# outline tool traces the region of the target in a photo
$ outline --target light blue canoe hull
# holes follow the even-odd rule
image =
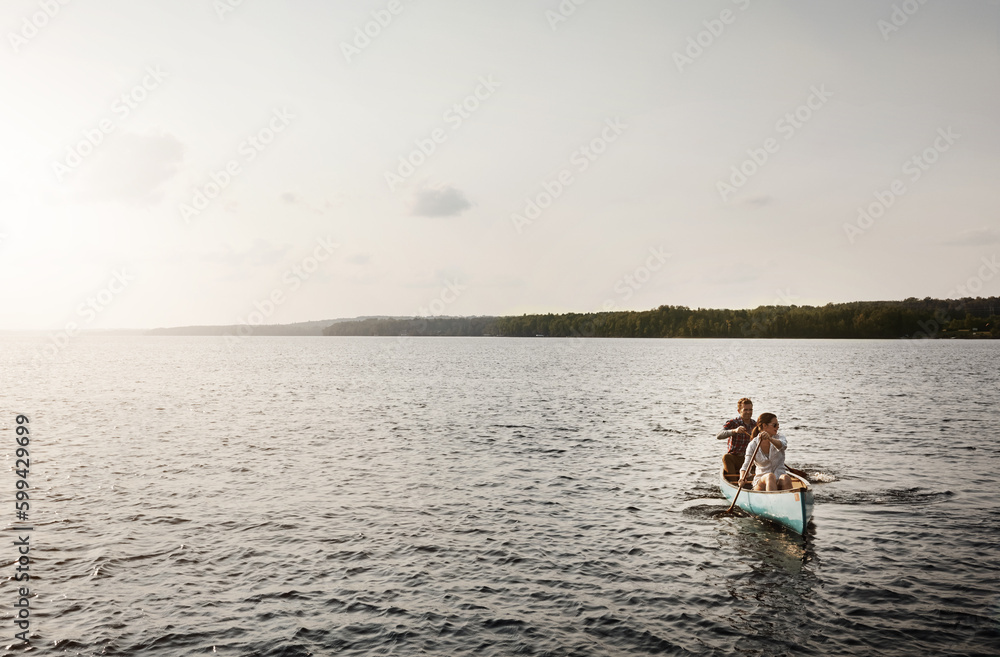
[[[780,524],[799,534],[804,534],[813,514],[814,498],[812,488],[806,484],[808,488],[789,491],[769,492],[742,490],[737,500],[736,506],[753,515],[771,520]],[[736,486],[728,482],[720,473],[720,488],[724,496],[731,502],[737,490]]]

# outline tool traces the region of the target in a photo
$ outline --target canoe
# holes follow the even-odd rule
[[[744,488],[740,493],[735,505],[752,515],[771,520],[780,524],[799,534],[804,534],[807,526],[813,515],[814,497],[812,488],[806,480],[789,473],[793,480],[794,489],[781,491],[754,491]],[[720,488],[724,496],[731,502],[737,490],[739,474],[726,474],[724,468],[720,473]]]

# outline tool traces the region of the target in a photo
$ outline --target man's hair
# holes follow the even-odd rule
[[[741,407],[745,404],[747,404],[752,405],[753,403],[750,398],[744,397],[739,400],[737,406],[738,404],[738,409]]]

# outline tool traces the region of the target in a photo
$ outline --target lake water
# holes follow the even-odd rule
[[[1000,342],[930,341],[589,340],[460,338],[242,338],[78,337],[51,362],[34,362],[38,337],[0,336],[0,443],[9,471],[4,488],[0,645],[15,653],[14,512],[14,414],[31,416],[31,629],[35,654],[96,655],[730,655],[1000,655],[1000,443]],[[789,441],[788,461],[818,477],[814,524],[805,539],[747,515],[727,516],[715,479],[724,443],[714,438],[742,395],[753,397],[756,412],[775,412]]]

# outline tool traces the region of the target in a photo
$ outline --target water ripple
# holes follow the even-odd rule
[[[1000,360],[991,344],[929,344],[916,356],[897,342],[832,341],[410,340],[403,349],[390,339],[251,338],[231,344],[211,338],[79,338],[52,367],[32,371],[30,339],[0,336],[0,406],[30,413],[39,437],[33,458],[37,593],[36,646],[64,655],[550,655],[978,655],[1000,654],[1000,516],[993,493],[1000,452],[972,438],[992,435]],[[714,437],[743,394],[754,396],[759,411],[775,411],[788,428],[789,460],[816,481],[816,520],[803,538],[737,511],[728,515],[716,481],[722,443]],[[737,374],[723,364],[735,345],[745,366]]]

